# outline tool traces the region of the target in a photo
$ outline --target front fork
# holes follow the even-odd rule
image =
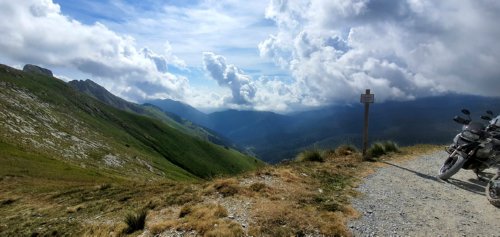
[[[455,145],[451,144],[453,145],[445,146],[445,150],[451,157],[451,155],[456,149]]]

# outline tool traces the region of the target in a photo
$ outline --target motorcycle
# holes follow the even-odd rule
[[[487,115],[480,117],[484,120],[490,121],[487,125],[476,121],[472,121],[470,113],[466,108],[461,112],[469,118],[463,118],[459,116],[455,116],[454,121],[463,125],[463,129],[455,137],[452,144],[445,149],[449,155],[439,170],[438,178],[445,180],[449,179],[461,169],[473,170],[480,181],[485,179],[479,175],[486,169],[493,167],[500,169],[500,115],[493,119],[493,112],[487,111]],[[496,206],[500,206],[500,179],[498,174],[489,181],[486,190],[486,192],[489,202]]]

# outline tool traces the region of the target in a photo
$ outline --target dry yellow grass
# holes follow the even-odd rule
[[[225,208],[218,204],[199,204],[195,205],[186,205],[181,208],[178,215],[178,218],[169,219],[150,224],[148,227],[151,233],[155,235],[163,232],[168,229],[184,230],[188,231],[193,230],[199,234],[205,236],[242,236],[243,231],[240,225],[225,218],[228,214]]]
[[[283,181],[291,183],[301,180],[300,176],[294,173],[292,169],[290,168],[284,168],[276,170],[276,175],[282,179]]]
[[[291,201],[262,201],[254,211],[254,220],[258,223],[250,228],[249,234],[255,236],[299,236],[307,234],[319,234],[329,236],[337,235],[342,236],[350,236],[343,223],[344,215],[340,212],[325,212],[318,210],[312,206],[302,206]]]
[[[256,182],[258,183],[254,183],[249,186],[249,189],[255,192],[260,192],[266,190],[264,189],[268,189],[268,186],[265,184],[261,182]]]
[[[209,184],[207,186],[205,193],[216,193],[220,194],[225,197],[232,196],[238,194],[238,192],[240,192],[241,187],[240,189],[238,182],[235,178],[228,178],[224,179],[217,179],[213,181]]]
[[[82,236],[87,237],[101,236],[118,237],[125,236],[126,228],[127,230],[127,225],[124,223],[98,223],[100,224],[94,223],[96,224],[86,224],[86,229],[82,235]]]
[[[307,234],[337,235],[350,236],[346,224],[350,218],[356,218],[359,214],[349,206],[350,200],[358,195],[354,188],[366,176],[385,164],[381,162],[363,162],[360,154],[346,147],[322,153],[326,162],[300,162],[264,167],[258,170],[235,177],[223,178],[202,182],[161,182],[157,181],[141,183],[83,183],[61,182],[29,179],[21,177],[9,177],[1,180],[0,191],[0,219],[4,220],[0,225],[0,229],[14,231],[21,235],[61,233],[89,236],[123,236],[127,226],[123,221],[125,213],[143,208],[149,209],[145,228],[153,235],[161,233],[166,230],[180,230],[193,231],[202,236],[240,236],[244,235],[265,236],[285,236]],[[398,161],[411,159],[421,154],[436,151],[442,147],[420,145],[403,149],[400,153],[380,157],[381,161]],[[220,200],[239,200],[234,203],[252,203],[247,206],[248,219],[244,228],[232,217],[235,206],[227,208],[228,203]]]
[[[329,236],[339,235],[348,237],[349,233],[345,225],[346,220],[358,215],[348,204],[349,197],[354,195],[349,184],[356,180],[354,173],[355,169],[361,162],[359,155],[338,156],[331,152],[325,158],[325,163],[291,164],[285,167],[277,167],[275,171],[276,177],[282,180],[286,185],[282,186],[283,192],[278,192],[282,196],[278,198],[270,198],[270,200],[262,200],[254,211],[254,218],[257,224],[251,229],[250,234],[254,235],[277,236],[286,236],[308,234],[319,234]]]
[[[287,165],[274,167],[274,169],[265,171],[281,181],[284,186],[277,192],[278,194],[267,199],[260,199],[252,213],[255,224],[250,229],[249,234],[257,236],[288,236],[306,234],[318,234],[328,236],[350,236],[346,223],[350,219],[359,217],[359,213],[349,205],[351,199],[359,195],[353,188],[366,176],[374,172],[376,168],[384,164],[379,162],[363,162],[360,153],[347,146],[342,146],[334,151],[324,152],[325,163],[294,163]],[[427,153],[436,151],[440,147],[434,146],[421,145],[402,149],[401,153],[395,153],[382,157],[383,160],[406,160]]]
[[[75,206],[67,207],[66,209],[68,213],[75,213],[79,211],[80,211],[85,208],[85,205],[83,204],[79,204]]]

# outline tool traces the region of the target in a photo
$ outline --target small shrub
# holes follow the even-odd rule
[[[391,141],[386,141],[383,143],[384,147],[386,153],[393,152],[398,152],[400,151],[399,147],[395,142]]]
[[[370,157],[375,158],[379,157],[386,154],[383,143],[378,142],[373,144],[372,145],[368,150],[367,152]]]
[[[307,150],[298,154],[296,161],[302,162],[306,161],[317,162],[324,162],[325,160],[321,153],[317,150]]]
[[[144,229],[145,221],[147,214],[147,209],[143,209],[137,213],[129,213],[125,216],[125,220],[124,221],[127,225],[128,227],[126,231],[126,233],[132,233],[138,230],[140,230]]]
[[[384,142],[378,142],[373,144],[368,150],[368,155],[373,158],[377,158],[383,155],[387,154],[391,152],[398,152],[400,151],[398,146],[395,142],[391,141],[386,141]]]

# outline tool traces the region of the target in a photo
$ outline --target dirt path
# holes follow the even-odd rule
[[[485,182],[477,180],[475,175],[472,171],[462,170],[454,176],[446,183],[435,178],[437,171],[447,155],[444,151],[424,156],[403,163],[387,162],[387,167],[381,168],[374,174],[366,178],[358,190],[366,195],[353,201],[353,206],[361,213],[362,217],[349,223],[349,225],[355,236],[500,236],[500,209],[493,206],[487,201],[484,192]],[[493,173],[492,168],[486,172]]]

